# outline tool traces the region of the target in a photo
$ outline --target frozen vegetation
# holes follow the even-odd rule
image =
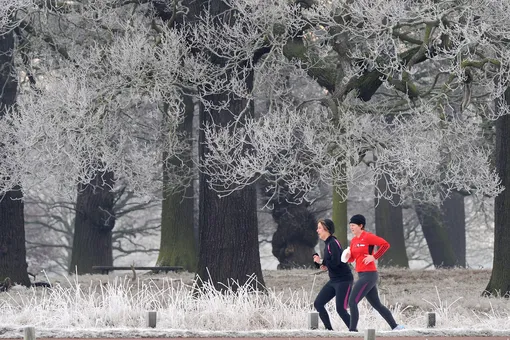
[[[217,292],[205,285],[201,294],[194,294],[193,286],[197,283],[192,273],[152,274],[138,272],[135,279],[129,272],[115,274],[72,277],[55,277],[50,279],[55,286],[51,289],[38,288],[30,289],[15,287],[8,292],[0,293],[0,337],[19,337],[25,326],[30,325],[36,328],[37,336],[63,337],[126,336],[313,336],[351,336],[334,311],[333,302],[328,305],[335,331],[327,333],[320,324],[319,330],[307,330],[307,314],[313,310],[313,300],[327,278],[324,274],[314,275],[315,271],[307,270],[292,270],[287,271],[264,271],[266,293],[250,291],[244,287],[238,287],[236,294],[229,288],[226,293]],[[390,307],[398,322],[406,326],[406,331],[400,331],[399,335],[418,335],[423,334],[446,335],[510,335],[510,307],[507,299],[498,297],[485,298],[480,296],[490,277],[490,271],[458,269],[452,270],[415,270],[385,269],[380,272],[379,290],[382,300]],[[360,312],[360,336],[365,328],[374,328],[382,335],[389,334],[394,335],[381,317],[366,304],[362,302]],[[147,311],[157,311],[158,315],[156,329],[147,328]],[[434,329],[426,329],[426,312],[436,312],[437,324]]]

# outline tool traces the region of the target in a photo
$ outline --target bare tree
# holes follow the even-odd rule
[[[470,194],[497,196],[502,190],[498,176],[490,166],[491,149],[482,138],[482,123],[507,113],[508,109],[493,110],[493,100],[502,96],[508,82],[509,55],[504,41],[504,24],[508,19],[508,4],[474,0],[462,4],[422,2],[410,6],[404,1],[309,2],[308,10],[301,12],[310,25],[301,42],[290,41],[285,55],[300,59],[296,66],[303,69],[328,91],[323,97],[309,101],[323,106],[303,106],[301,111],[277,105],[260,120],[254,120],[228,136],[222,131],[208,135],[208,141],[217,145],[222,152],[211,154],[208,163],[214,171],[210,175],[219,183],[234,182],[240,185],[248,184],[269,173],[267,169],[279,169],[279,176],[274,185],[293,187],[302,198],[319,182],[329,183],[338,188],[359,185],[356,165],[368,157],[376,156],[372,166],[374,185],[381,176],[387,176],[392,185],[376,192],[379,197],[398,195],[404,200],[411,199],[428,204],[438,205],[454,191]],[[253,148],[253,153],[235,153],[236,141],[247,141]],[[302,130],[303,148],[296,149],[290,137],[297,128]],[[238,154],[224,172],[214,169],[214,162],[226,163],[226,155]],[[380,118],[380,113],[396,117],[390,123]],[[224,186],[218,185],[218,192],[228,194]],[[275,87],[275,95],[284,90]],[[309,175],[319,173],[318,179]],[[450,244],[445,237],[443,245]]]
[[[23,218],[24,208],[21,182],[13,174],[14,169],[11,163],[9,148],[16,144],[16,138],[8,138],[0,141],[0,172],[2,177],[8,184],[0,187],[0,280],[7,280],[27,286],[30,284],[27,271],[25,237],[25,227]],[[28,1],[2,1],[0,3],[0,124],[5,124],[7,118],[14,110],[18,94],[18,80],[15,63],[16,45],[14,32],[19,22],[14,17],[17,11],[28,5]]]
[[[30,272],[36,273],[42,270],[46,272],[68,272],[70,268],[76,211],[76,202],[73,198],[67,199],[54,197],[49,190],[38,189],[28,192],[25,198],[25,210],[27,253],[27,258]],[[129,191],[120,191],[115,200],[113,210],[117,219],[116,227],[112,232],[112,255],[114,261],[136,254],[154,254],[160,250],[150,246],[150,242],[146,242],[148,238],[156,238],[159,234],[160,229],[159,208],[159,200],[149,200],[141,198]]]
[[[53,186],[55,195],[72,197],[69,188],[78,189],[72,267],[78,266],[79,272],[90,272],[93,264],[112,264],[112,232],[116,218],[113,209],[114,201],[120,186],[127,185],[139,195],[152,195],[161,185],[161,166],[167,159],[179,156],[183,151],[179,137],[169,139],[182,117],[181,99],[176,79],[182,79],[179,54],[186,51],[184,40],[172,32],[161,39],[152,28],[152,18],[147,2],[90,1],[86,3],[39,3],[19,15],[22,20],[20,34],[32,44],[25,60],[38,60],[37,65],[27,65],[28,69],[36,68],[41,80],[37,87],[23,88],[17,114],[9,115],[1,129],[6,139],[16,135],[22,144],[9,148],[10,169],[17,177],[0,185],[7,188],[15,179],[25,184],[26,189],[43,182]],[[167,111],[161,112],[159,103],[167,103]]]

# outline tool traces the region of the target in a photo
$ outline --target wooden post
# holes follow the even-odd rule
[[[318,329],[318,318],[319,320],[318,314],[319,316],[318,312],[309,312],[308,317],[308,328],[311,329]]]
[[[24,330],[24,340],[34,340],[36,339],[35,334],[35,328],[33,327],[25,327]]]
[[[149,311],[148,314],[148,327],[151,328],[155,328],[156,326],[157,316],[157,312],[155,311]]]
[[[364,336],[364,340],[375,340],[375,329],[366,329],[365,332]]]
[[[427,315],[427,328],[431,328],[435,327],[436,323],[436,314],[433,312],[428,312]]]

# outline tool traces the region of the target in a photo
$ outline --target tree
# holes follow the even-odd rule
[[[51,193],[51,189],[37,188],[28,192],[24,195],[27,254],[27,260],[30,272],[35,273],[43,270],[47,273],[59,273],[72,271],[70,268],[76,211],[76,199],[72,198],[68,200],[58,197],[54,197]],[[147,247],[147,238],[157,238],[160,227],[160,200],[147,201],[139,197],[135,193],[125,190],[120,190],[116,195],[113,210],[116,220],[116,226],[112,233],[112,246],[114,263],[123,258],[135,254],[155,253],[160,249]],[[135,264],[141,265],[136,259]]]
[[[183,79],[179,54],[187,51],[184,40],[173,31],[160,40],[151,27],[153,17],[146,1],[121,3],[117,1],[90,1],[85,4],[69,3],[61,4],[41,3],[23,13],[22,33],[32,48],[27,54],[27,60],[39,59],[38,74],[44,74],[39,87],[23,88],[18,107],[23,116],[9,115],[2,129],[6,136],[17,136],[22,144],[11,147],[10,166],[27,188],[39,183],[46,183],[53,186],[56,195],[63,197],[75,196],[68,188],[79,188],[78,198],[79,214],[76,219],[76,242],[76,254],[73,264],[83,259],[89,263],[81,266],[88,272],[93,261],[108,264],[112,261],[111,245],[114,216],[112,209],[114,197],[119,187],[127,186],[139,195],[153,195],[161,184],[160,177],[162,164],[167,158],[178,157],[183,151],[180,138],[166,138],[168,134],[173,134],[182,116],[182,107],[176,79]],[[93,226],[101,225],[102,231],[91,238],[84,236],[96,232]],[[167,102],[168,112],[160,112],[158,104]],[[101,257],[97,248],[111,244]],[[84,238],[89,240],[87,249],[83,249]],[[33,154],[39,154],[38,161],[33,161]],[[163,128],[163,120],[170,126]],[[94,261],[85,259],[94,255]]]
[[[70,268],[70,273],[75,272],[79,274],[93,273],[93,266],[98,265],[109,266],[113,266],[112,239],[112,231],[114,227],[116,218],[113,211],[114,199],[114,195],[111,190],[114,184],[114,177],[112,172],[105,172],[101,174],[97,173],[91,182],[84,185],[79,183],[76,210],[75,227]]]
[[[510,178],[508,168],[510,157],[510,152],[508,146],[510,134],[510,116],[506,115],[498,118],[496,122],[496,151],[495,149],[496,168],[501,179],[503,187],[507,188],[499,195],[495,198],[494,213],[494,256],[492,274],[489,282],[484,292],[484,295],[494,294],[493,295],[508,297],[510,296],[510,267],[509,258],[510,254],[507,245],[510,243],[509,212],[510,197],[508,188],[510,188]],[[507,89],[504,96],[499,103],[505,107],[510,106],[510,89]]]
[[[254,154],[237,153],[237,157],[224,172],[216,172],[214,180],[250,183],[257,177],[267,176],[267,169],[285,169],[285,184],[304,197],[317,182],[333,183],[334,188],[343,188],[359,184],[355,166],[366,157],[375,156],[376,161],[371,164],[373,185],[384,175],[393,184],[378,194],[389,199],[395,194],[402,196],[402,202],[411,199],[426,205],[437,206],[454,191],[472,194],[495,196],[501,191],[498,177],[490,168],[490,153],[480,136],[482,119],[500,115],[490,108],[491,99],[500,95],[507,78],[508,57],[499,37],[506,18],[505,5],[477,0],[461,5],[449,3],[421,3],[408,7],[404,1],[354,2],[348,4],[315,2],[302,14],[306,29],[302,39],[290,39],[284,49],[286,58],[296,58],[295,68],[302,68],[327,90],[326,96],[308,101],[323,105],[294,113],[292,109],[278,106],[257,122],[251,123],[233,136],[228,136],[221,131],[208,140],[221,146],[222,153],[211,154],[210,163],[226,161],[225,155],[235,154],[236,140],[246,140],[253,146]],[[305,142],[292,155],[303,153],[307,156],[307,172],[290,157],[279,157],[282,149],[289,151],[291,144],[274,137],[288,134],[296,129],[302,129]],[[490,22],[496,35],[480,33],[479,22]],[[379,116],[381,112],[396,117],[389,122]],[[476,8],[480,15],[472,16],[466,8]],[[320,173],[319,179],[310,181],[309,174]],[[445,237],[443,244],[450,244]]]
[[[171,159],[167,159],[163,165],[163,195],[161,225],[161,239],[159,255],[157,263],[162,266],[181,266],[191,272],[196,272],[197,264],[197,255],[193,224],[194,201],[193,183],[191,180],[176,188],[175,182],[180,178],[190,178],[189,174],[183,172],[191,171],[193,168],[191,153],[192,147],[191,136],[193,132],[193,118],[194,106],[191,97],[186,96],[183,100],[185,107],[185,119],[179,126],[178,131],[186,134],[189,145],[188,154],[183,157],[175,157]]]
[[[20,185],[15,178],[8,177],[11,172],[2,170],[10,170],[9,165],[5,155],[0,155],[0,171],[6,182],[13,182],[7,186],[0,186],[4,190],[0,190],[0,281],[8,278],[12,281],[26,286],[30,286],[27,269],[23,210],[24,212],[23,197]],[[18,83],[14,67],[15,43],[14,29],[10,27],[5,15],[11,10],[8,4],[0,3],[2,7],[0,15],[0,121],[5,121],[4,116],[14,109],[16,100]],[[10,145],[0,140],[0,153]],[[6,8],[7,13],[2,13]]]
[[[424,237],[427,241],[427,243],[435,268],[453,268],[456,264],[456,257],[453,250],[452,241],[449,237],[440,208],[433,204],[417,203],[415,206],[415,210],[421,224]]]
[[[256,190],[254,185],[244,187],[225,197],[219,197],[209,186],[209,176],[205,173],[201,173],[199,178],[200,192],[199,220],[200,240],[197,275],[203,280],[208,280],[220,291],[230,286],[234,291],[241,285],[247,284],[256,289],[263,289],[264,283],[261,270],[258,240]],[[253,116],[253,102],[245,97],[252,92],[254,70],[251,64],[254,54],[250,50],[254,42],[243,40],[236,41],[236,36],[230,33],[244,33],[241,28],[248,30],[252,28],[242,21],[244,13],[233,9],[230,4],[219,1],[200,1],[200,17],[206,18],[202,21],[203,32],[208,39],[201,39],[200,43],[207,52],[206,56],[211,68],[219,70],[221,78],[214,81],[209,88],[201,88],[202,104],[199,119],[202,130],[215,130],[219,127],[230,128],[234,123],[242,123]],[[200,132],[200,158],[211,152],[215,152],[212,146],[205,143],[204,132]],[[228,83],[239,82],[240,88],[231,89],[221,84],[224,80]],[[209,36],[212,31],[222,32],[217,36]],[[215,84],[219,85],[218,89],[213,88]],[[243,52],[246,47],[249,52]],[[240,52],[238,59],[235,55]]]
[[[318,240],[317,231],[317,219],[309,209],[310,204],[307,202],[302,202],[298,204],[293,204],[282,198],[280,202],[273,203],[272,215],[277,225],[277,229],[272,238],[272,252],[279,262],[278,269],[285,269],[309,267],[313,264],[310,260],[313,256]]]
[[[162,205],[160,250],[157,263],[162,266],[182,266],[190,272],[196,272],[197,260],[197,236],[194,227],[195,220],[194,215],[195,202],[194,189],[194,175],[196,171],[193,162],[193,144],[193,136],[197,135],[194,130],[193,122],[194,118],[194,104],[192,94],[181,91],[184,118],[178,125],[176,129],[172,129],[172,120],[165,121],[166,138],[184,138],[186,149],[182,155],[169,158],[165,151],[163,155],[163,200]],[[174,0],[171,7],[169,3],[158,1],[153,1],[153,6],[157,15],[167,27],[185,32],[185,10],[178,7],[178,3]],[[163,37],[168,33],[161,26],[153,25],[158,33]],[[163,106],[163,111],[169,110],[166,102]]]
[[[466,229],[464,196],[457,192],[453,192],[451,196],[444,200],[441,206],[441,211],[448,235],[449,239],[452,240],[452,246],[455,257],[455,267],[466,267]]]
[[[375,199],[375,218],[376,234],[388,241],[391,245],[383,257],[378,260],[378,264],[381,266],[409,268],[409,264],[406,249],[404,234],[404,227],[403,222],[402,207],[395,205],[393,201],[400,201],[400,197],[396,197],[392,202],[383,198]],[[387,183],[386,176],[383,175],[377,184],[377,190],[385,191],[387,185],[391,185],[391,183]]]

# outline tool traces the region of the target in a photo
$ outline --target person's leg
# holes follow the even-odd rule
[[[366,298],[367,300],[374,309],[377,310],[380,315],[384,318],[391,328],[393,330],[397,325],[392,314],[389,309],[382,304],[379,297],[378,292],[377,286],[376,285],[367,293]]]
[[[347,309],[348,305],[348,300],[350,292],[352,285],[352,281],[342,281],[338,282],[333,283],[336,293],[336,310],[339,315],[348,328],[350,327],[350,316],[346,309]]]
[[[328,281],[318,294],[314,302],[314,307],[318,312],[321,319],[326,329],[332,330],[332,328],[329,316],[324,306],[335,296],[335,290],[330,281]]]
[[[350,309],[350,322],[349,331],[357,331],[357,326],[359,319],[359,315],[358,304],[375,285],[376,284],[377,276],[372,273],[376,272],[364,272],[362,273],[358,273],[358,279],[354,285],[352,289],[348,300],[348,304]]]

